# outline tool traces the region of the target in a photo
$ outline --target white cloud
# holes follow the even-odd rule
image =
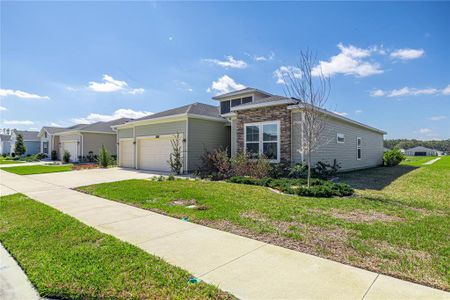
[[[341,52],[336,55],[331,57],[329,61],[320,61],[319,64],[312,69],[312,76],[319,76],[321,73],[325,76],[331,76],[338,74],[353,75],[359,77],[363,77],[383,73],[378,63],[371,62],[363,60],[371,56],[372,52],[379,52],[378,48],[374,47],[366,49],[358,48],[352,45],[346,46],[339,42],[338,47]]]
[[[33,94],[18,90],[6,89],[0,89],[0,97],[14,96],[15,97],[26,99],[31,99],[38,100],[47,99],[45,100],[51,99],[47,96],[42,96],[35,94]]]
[[[173,37],[171,35],[168,39],[170,40],[168,41],[172,41],[173,39]]]
[[[39,128],[35,127],[31,127],[29,128],[28,129],[28,130],[33,131],[39,131]]]
[[[285,83],[285,79],[287,79],[291,77],[296,78],[301,78],[302,74],[301,70],[297,67],[293,66],[281,66],[273,72],[273,76],[277,79],[276,82],[278,84],[283,84]]]
[[[382,96],[391,97],[414,96],[423,95],[433,95],[439,93],[439,90],[434,88],[430,88],[420,89],[414,88],[405,87],[398,89],[394,89],[390,91],[384,91],[379,89],[375,90],[370,93],[372,97],[384,97]]]
[[[93,81],[89,82],[89,84],[88,88],[96,92],[113,92],[122,90],[128,87],[128,85],[125,81],[117,80],[116,80],[112,77],[110,75],[104,74],[102,80],[104,82],[95,82]]]
[[[233,79],[227,75],[225,75],[221,77],[216,81],[213,81],[210,88],[207,89],[207,92],[211,92],[215,90],[216,94],[222,94],[237,90],[243,89],[246,87],[242,84],[236,83],[234,79]]]
[[[143,94],[145,90],[142,88],[135,88],[137,89],[132,89],[128,91],[128,93],[134,95],[138,95]]]
[[[439,121],[447,119],[447,116],[441,115],[437,116],[433,116],[429,118],[429,120],[434,121]]]
[[[359,114],[363,112],[363,110],[355,110],[355,114]]]
[[[241,60],[237,60],[232,56],[225,56],[225,60],[211,59],[203,59],[203,61],[215,64],[225,68],[232,68],[243,69],[247,67],[248,65],[245,61]]]
[[[390,57],[392,58],[404,60],[409,60],[416,59],[424,55],[425,51],[422,49],[414,49],[406,48],[404,49],[399,49],[394,51],[390,53]]]
[[[347,116],[348,114],[349,113],[343,112],[334,111],[335,114],[342,116]]]
[[[57,127],[61,127],[63,126],[57,123],[52,122],[51,121],[50,126]]]
[[[447,88],[446,86],[442,91],[442,94],[445,95],[450,95],[450,84],[448,86],[447,84]]]
[[[266,61],[273,60],[275,56],[275,54],[272,50],[271,52],[268,56],[260,55],[253,55],[252,58],[256,61]]]
[[[0,111],[5,111],[8,109],[2,106],[0,106]]]
[[[143,117],[152,114],[151,112],[141,111],[135,111],[131,109],[117,109],[113,114],[109,115],[100,114],[94,113],[89,114],[87,117],[81,118],[75,118],[71,120],[71,121],[75,123],[88,124],[97,122],[102,121],[100,122],[105,122],[110,121],[121,118],[132,118],[134,119]]]
[[[177,84],[179,89],[191,92],[193,92],[193,89],[187,82],[179,80],[175,80],[176,85]]]
[[[27,120],[4,120],[3,123],[7,125],[33,125],[34,123],[33,121]]]
[[[432,131],[431,129],[427,128],[422,128],[418,130],[418,132],[424,134],[431,133]]]

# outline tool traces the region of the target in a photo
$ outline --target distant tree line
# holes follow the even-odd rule
[[[390,149],[397,148],[409,149],[417,146],[421,146],[445,152],[450,153],[450,139],[445,140],[441,140],[425,141],[413,139],[393,139],[389,140],[384,140],[384,145],[385,147]]]

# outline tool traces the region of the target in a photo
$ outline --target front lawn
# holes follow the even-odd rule
[[[16,160],[12,160],[0,159],[0,165],[7,164],[16,164],[23,163],[22,161]]]
[[[183,180],[169,181],[130,180],[83,187],[79,190],[102,197],[181,218],[186,217],[191,221],[296,250],[309,253],[382,273],[448,290],[450,289],[450,263],[448,259],[450,248],[450,218],[449,207],[450,157],[446,157],[432,165],[417,168],[405,166],[367,170],[342,175],[344,182],[355,183],[357,196],[344,198],[310,198],[278,194],[265,187],[219,182]]]
[[[2,168],[2,170],[21,175],[41,174],[46,173],[61,172],[72,171],[73,164],[67,164],[65,165],[40,165],[26,166],[6,167]]]
[[[420,166],[423,164],[436,158],[436,156],[406,156],[406,159],[400,164],[403,165],[416,166]]]
[[[0,241],[12,256],[16,259],[40,294],[41,297],[71,299],[225,299],[233,297],[206,283],[193,284],[188,283],[189,273],[141,250],[136,247],[100,232],[54,209],[20,194],[0,197]]]

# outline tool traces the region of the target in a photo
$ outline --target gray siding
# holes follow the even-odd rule
[[[136,137],[154,135],[164,135],[180,133],[184,134],[185,133],[186,123],[185,121],[177,121],[175,122],[164,123],[156,124],[152,124],[140,126],[135,126],[135,131]]]
[[[198,169],[201,164],[201,156],[204,154],[205,150],[210,151],[221,147],[223,148],[230,147],[230,127],[225,125],[227,123],[213,121],[196,119],[190,118],[188,128],[188,171],[193,171]]]
[[[106,147],[110,154],[116,155],[117,151],[117,144],[116,146],[117,139],[117,135],[115,134],[88,133],[87,133],[83,133],[83,151],[82,156],[87,156],[91,150],[94,154],[98,154],[102,144]]]
[[[31,155],[35,154],[40,153],[40,141],[24,141],[24,146],[25,144],[26,150],[25,155]]]
[[[319,161],[327,161],[332,163],[335,158],[341,165],[341,171],[364,168],[373,167],[382,164],[383,148],[383,135],[379,133],[333,118],[327,118],[326,122],[327,124],[321,138],[321,146],[312,155],[313,163]],[[300,112],[294,112],[292,116],[292,152],[293,162],[301,162],[301,155],[298,149],[300,149],[301,135],[300,125],[298,123],[301,117]],[[361,160],[357,160],[357,137],[362,137],[362,155]],[[345,143],[337,143],[337,133],[341,133],[345,135]]]
[[[118,139],[123,138],[132,138],[133,136],[133,129],[131,128],[127,128],[125,129],[120,129],[117,131]]]

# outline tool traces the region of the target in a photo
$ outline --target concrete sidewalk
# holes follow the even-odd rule
[[[62,185],[54,185],[44,175],[22,176],[0,171],[1,184],[12,190],[21,192],[36,200],[53,207],[101,231],[112,235],[137,246],[150,253],[161,257],[170,263],[182,267],[201,279],[235,295],[243,299],[450,299],[449,293],[382,275],[299,252],[286,249],[158,214],[116,202],[77,192]],[[104,172],[103,177],[108,178],[108,172]],[[79,176],[83,176],[83,171],[78,171]]]
[[[440,157],[438,157],[434,159],[425,163],[422,164],[424,165],[430,165],[436,162],[442,158]]]

